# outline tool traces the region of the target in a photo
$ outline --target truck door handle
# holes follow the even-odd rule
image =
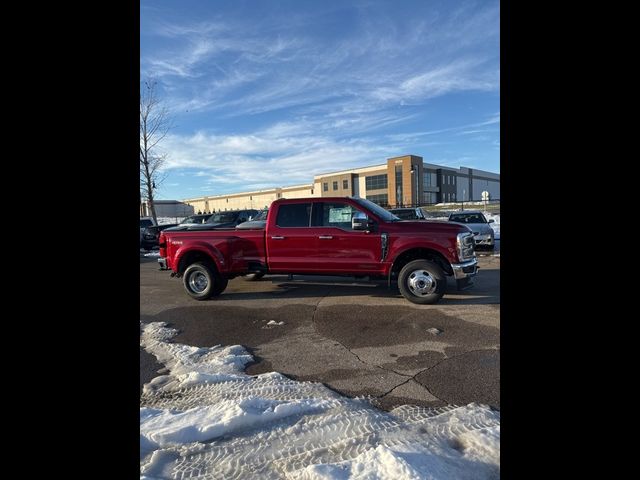
[[[317,238],[322,239],[331,239],[334,237],[325,235],[321,235]]]
[[[283,236],[272,236],[271,238],[274,240],[282,240],[286,238]]]

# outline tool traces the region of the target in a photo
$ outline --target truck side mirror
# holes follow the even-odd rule
[[[362,212],[355,212],[352,218],[352,230],[367,230],[371,227],[367,215]]]

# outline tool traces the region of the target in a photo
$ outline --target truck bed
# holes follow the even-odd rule
[[[191,252],[201,250],[208,251],[215,256],[217,265],[221,273],[231,274],[238,273],[244,273],[248,270],[253,270],[257,265],[266,268],[265,228],[241,229],[229,228],[227,229],[218,229],[174,231],[164,233],[166,250],[161,249],[160,255],[167,258],[171,262],[177,260],[178,262]],[[173,269],[178,266],[169,262],[168,267]]]

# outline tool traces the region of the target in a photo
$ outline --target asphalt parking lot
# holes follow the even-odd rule
[[[349,396],[369,396],[383,409],[407,403],[427,406],[458,405],[476,402],[500,408],[500,256],[479,256],[480,270],[472,290],[457,292],[453,280],[449,281],[448,292],[436,306],[419,306],[406,301],[396,289],[389,290],[384,283],[359,281],[352,278],[270,275],[255,283],[238,278],[231,280],[222,296],[199,303],[186,295],[180,279],[171,278],[168,272],[158,270],[157,259],[140,256],[140,318],[142,322],[165,321],[181,332],[173,341],[198,346],[242,344],[257,360],[246,369],[251,374],[278,371],[294,379],[321,382],[333,389]],[[140,355],[140,386],[154,378],[163,367],[141,348]],[[270,320],[282,324],[269,326]]]

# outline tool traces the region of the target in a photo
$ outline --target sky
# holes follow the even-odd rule
[[[181,199],[311,183],[315,174],[385,163],[387,158],[410,154],[422,156],[425,162],[458,168],[462,166],[500,173],[499,1],[390,1],[276,0],[192,1],[141,0],[140,21],[140,81],[156,80],[159,97],[170,112],[172,128],[159,146],[166,157],[163,181],[157,192],[158,199]]]

